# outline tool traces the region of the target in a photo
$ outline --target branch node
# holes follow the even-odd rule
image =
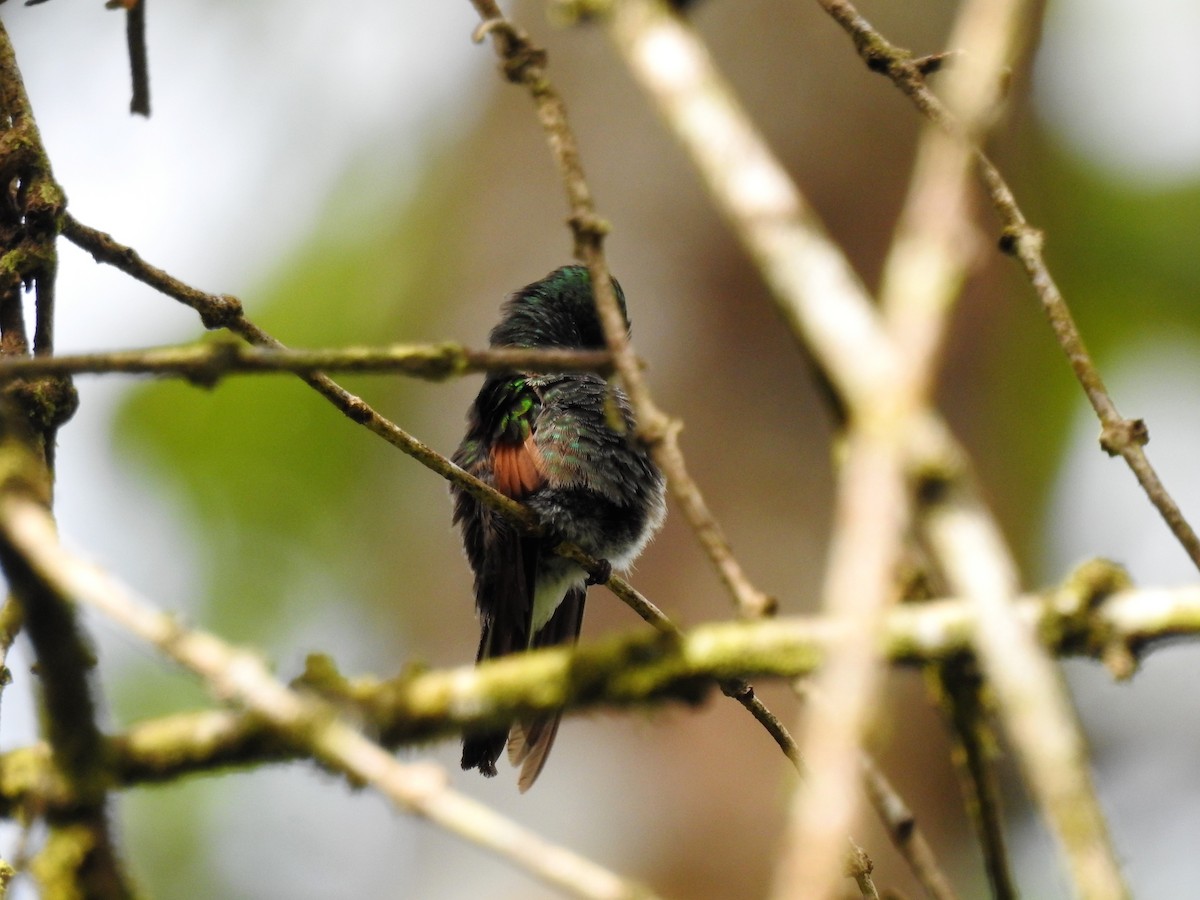
[[[64,425],[77,411],[79,404],[78,392],[69,376],[47,376],[35,380],[15,379],[5,388],[4,394],[14,402],[28,421],[40,432],[49,433]]]
[[[1042,231],[1023,222],[1019,222],[1005,226],[998,241],[999,250],[1007,255],[1018,256],[1023,252],[1040,253],[1044,244],[1044,235]]]
[[[542,78],[542,72],[547,62],[547,55],[545,51],[533,45],[526,34],[506,18],[499,16],[482,21],[472,34],[472,40],[479,44],[489,35],[495,34],[502,60],[501,69],[509,82],[534,84]]]
[[[356,396],[350,396],[345,402],[343,411],[346,416],[357,424],[365,424],[370,421],[375,414],[374,410],[364,401],[360,398]]]
[[[945,68],[951,63],[959,59],[964,55],[962,50],[950,50],[913,58],[910,63],[923,77],[937,72]]]
[[[575,236],[577,247],[577,256],[583,259],[583,254],[579,250],[579,246],[596,246],[611,230],[611,223],[606,219],[588,211],[576,213],[569,217],[567,222]]]
[[[196,365],[186,371],[185,376],[190,383],[202,388],[210,389],[216,386],[237,360],[239,353],[239,346],[231,340],[217,340],[206,345],[204,355],[197,361]]]
[[[205,328],[211,330],[227,328],[243,315],[243,308],[240,300],[230,295],[213,295],[208,298],[208,303],[197,311]]]
[[[493,32],[503,32],[503,39],[511,41],[519,40],[520,36],[513,25],[506,18],[498,17],[482,21],[472,32],[471,39],[475,44],[480,44]]]
[[[1133,647],[1126,641],[1115,638],[1106,644],[1101,655],[1102,664],[1109,670],[1115,680],[1120,681],[1127,681],[1135,675],[1139,666],[1139,660]]]
[[[747,681],[740,679],[730,679],[720,681],[720,689],[725,696],[743,703],[743,704],[753,699],[755,695],[753,685]]]
[[[510,52],[506,53],[502,66],[502,70],[506,78],[514,84],[528,84],[535,87],[543,78],[542,74],[547,62],[547,53],[542,49],[534,46],[521,36],[520,42],[516,44]]]
[[[1101,448],[1110,456],[1117,456],[1122,455],[1124,451],[1133,446],[1145,446],[1149,441],[1148,427],[1143,419],[1121,419],[1117,421],[1104,424],[1099,440]]]

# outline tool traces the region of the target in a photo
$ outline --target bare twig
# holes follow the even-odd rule
[[[1060,675],[1026,623],[1021,622],[1011,601],[1018,591],[1017,577],[995,532],[970,512],[961,512],[952,490],[927,511],[927,531],[951,589],[974,602],[978,617],[974,639],[982,665],[996,697],[999,712],[1034,797],[1060,845],[1079,895],[1091,898],[1120,898],[1128,896],[1090,777],[1086,746]]]
[[[864,753],[861,758],[862,780],[869,800],[886,828],[893,843],[906,861],[930,900],[954,900],[957,896],[937,862],[932,850],[922,831],[916,827],[915,816],[869,754]]]
[[[132,90],[129,112],[149,117],[150,111],[149,70],[147,58],[145,9],[147,0],[124,0],[126,11],[126,33],[131,72]]]
[[[110,235],[81,224],[68,213],[63,216],[63,236],[90,253],[97,262],[109,264],[195,310],[208,329],[224,328],[240,336],[253,345],[275,351],[287,350],[282,343],[244,317],[242,303],[236,297],[206,293],[186,284],[143,260],[135,250],[116,241]],[[323,373],[316,372],[299,376],[350,419],[371,431],[447,480],[458,484],[484,502],[531,530],[540,527],[527,509],[466,472],[380,414],[359,397],[347,391]]]
[[[874,528],[870,520],[844,515],[841,520],[872,535],[867,569],[859,571],[848,556],[837,561],[827,583],[826,599],[839,598],[839,612],[851,616],[866,612],[861,632],[845,646],[846,670],[829,684],[835,686],[834,713],[816,712],[805,732],[836,770],[819,774],[821,798],[839,797],[831,818],[817,812],[825,800],[806,800],[797,820],[802,834],[788,842],[818,860],[819,875],[791,870],[776,885],[803,884],[819,895],[835,875],[836,823],[845,824],[854,810],[839,798],[854,798],[847,782],[854,780],[857,740],[871,701],[873,630],[886,601],[908,504],[901,477],[903,420],[912,411],[917,394],[897,378],[903,374],[891,342],[859,280],[756,131],[690,31],[660,3],[632,0],[615,6],[611,30],[618,48],[692,155],[719,206],[734,222],[735,230],[758,263],[787,322],[806,341],[850,412],[852,423],[868,432],[850,440],[853,475],[846,475],[840,509],[858,509],[856,478],[861,474],[887,498],[882,518],[890,532]],[[834,540],[849,546],[851,539],[843,535]]]
[[[12,629],[21,622],[37,656],[44,731],[57,761],[80,801],[75,808],[47,818],[50,827],[37,870],[46,896],[83,896],[114,900],[130,897],[134,892],[118,856],[106,812],[108,772],[89,676],[93,656],[72,607],[48,589],[6,539],[0,538],[0,564],[21,614],[6,617]],[[8,35],[0,22],[0,168],[3,172],[3,201],[0,216],[0,356],[24,357],[31,349],[21,308],[23,287],[36,284],[37,308],[32,350],[40,356],[52,352],[54,329],[54,284],[57,271],[56,235],[65,198],[54,178]],[[78,400],[68,380],[46,378],[7,386],[0,397],[0,494],[39,506],[48,522],[53,480],[55,436],[59,426],[73,413]]]
[[[374,347],[348,347],[332,349],[298,349],[253,347],[230,341],[206,341],[178,346],[28,358],[0,358],[0,379],[58,374],[110,373],[176,375],[208,387],[229,374],[311,374],[322,371],[407,375],[437,381],[482,372],[513,369],[538,372],[593,371],[605,374],[612,369],[610,355],[604,351],[542,350],[507,348],[476,350],[451,342],[424,345],[402,344]]]
[[[649,891],[623,879],[572,852],[544,841],[537,835],[447,787],[445,773],[432,765],[402,764],[339,717],[335,708],[322,699],[291,690],[276,680],[256,653],[231,647],[208,633],[183,629],[173,618],[146,605],[109,575],[71,555],[59,544],[52,520],[39,505],[12,493],[0,497],[0,534],[35,575],[65,603],[69,598],[96,609],[205,680],[210,689],[222,700],[241,704],[256,713],[286,740],[303,747],[313,758],[377,789],[402,810],[419,815],[525,869],[533,875],[576,896],[594,898],[649,898]]]
[[[969,0],[961,5],[947,44],[956,57],[955,64],[942,82],[946,104],[959,125],[953,134],[930,121],[922,130],[908,194],[884,268],[880,290],[880,302],[897,346],[907,348],[903,361],[915,390],[928,402],[950,311],[957,298],[978,244],[968,194],[975,148],[999,113],[1006,70],[1019,48],[1026,0]],[[994,897],[1000,900],[1014,895],[1000,821],[998,793],[992,769],[979,689],[973,689],[975,664],[955,661],[931,667],[929,679],[939,692],[960,751],[954,754],[971,821],[975,824]],[[928,58],[911,62],[924,76],[932,72]],[[917,509],[918,528],[923,522]]]
[[[975,659],[963,658],[946,661],[930,669],[927,676],[937,682],[935,686],[952,727],[955,748],[951,755],[960,783],[968,815],[978,835],[993,900],[1013,900],[1017,895],[1015,883],[1011,874],[1003,831],[1003,811],[1000,804],[1000,792],[992,761],[996,754],[995,741],[989,722],[989,710],[985,708],[983,684]]]
[[[987,155],[977,148],[973,158],[987,193],[1002,222],[1001,248],[1015,256],[1023,266],[1071,366],[1101,424],[1100,446],[1111,455],[1120,455],[1134,473],[1146,494],[1195,565],[1200,569],[1200,539],[1162,483],[1142,448],[1148,440],[1148,431],[1142,420],[1121,417],[1089,354],[1068,307],[1044,260],[1042,233],[1028,224],[1009,185]],[[817,0],[850,35],[867,66],[888,76],[931,121],[952,135],[963,137],[963,126],[929,88],[907,52],[889,43],[845,0]]]
[[[546,52],[532,45],[526,35],[503,16],[494,0],[471,0],[483,20],[478,35],[490,34],[507,78],[529,89],[566,189],[576,256],[587,264],[594,287],[597,306],[614,361],[636,413],[639,435],[649,443],[655,459],[666,475],[672,493],[742,615],[754,616],[773,613],[777,601],[754,586],[737,560],[723,532],[688,471],[678,439],[680,423],[668,417],[655,404],[632,349],[628,346],[623,317],[619,311],[601,244],[609,226],[596,213],[590,189],[585,178],[575,137],[568,124],[565,105],[545,75]]]

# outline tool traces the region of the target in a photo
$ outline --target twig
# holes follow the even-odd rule
[[[377,789],[402,810],[419,815],[529,871],[533,875],[576,896],[596,898],[650,898],[648,890],[624,880],[572,852],[549,843],[524,828],[447,787],[445,774],[433,765],[402,764],[347,723],[327,701],[291,690],[276,680],[256,654],[229,646],[210,634],[182,628],[173,618],[146,605],[109,575],[69,554],[58,541],[52,520],[39,505],[12,493],[0,497],[0,532],[35,575],[65,603],[69,598],[97,610],[205,680],[209,688],[222,700],[243,705],[264,719],[277,734],[305,749],[316,760]]]
[[[896,382],[902,372],[893,347],[866,292],[837,246],[829,239],[791,180],[770,152],[691,32],[659,3],[632,0],[615,6],[610,32],[634,74],[653,97],[695,161],[719,207],[733,220],[735,230],[758,264],[784,318],[809,347],[854,420],[871,420],[879,398],[905,393]],[[892,435],[900,436],[899,417],[915,403],[912,390],[882,416],[893,424]],[[866,621],[864,640],[852,646],[848,657],[871,669],[870,656],[852,649],[870,646],[871,621]],[[889,447],[882,455],[864,451],[892,473],[898,473],[898,449]],[[888,537],[872,562],[895,557],[896,537]],[[855,698],[849,719],[852,728],[862,726],[854,712],[864,709],[870,698]],[[862,599],[869,608],[881,609],[881,593],[874,591]],[[906,500],[900,497],[893,523],[898,527],[905,519]],[[869,676],[840,682],[866,688],[873,682]],[[832,856],[823,853],[825,878],[832,872]],[[948,442],[933,440],[924,446],[938,445],[940,455]],[[913,431],[940,432],[936,427],[923,425]],[[831,752],[840,761],[857,753]],[[831,827],[823,848],[834,847]],[[848,779],[850,770],[839,763],[839,773]],[[845,737],[847,732],[833,728],[828,733]],[[825,729],[814,726],[809,733],[816,735]],[[819,828],[815,812],[809,822]]]
[[[425,345],[399,344],[376,347],[350,347],[331,349],[277,349],[248,346],[230,341],[208,341],[180,346],[28,358],[0,358],[0,380],[17,377],[26,378],[50,374],[91,374],[108,373],[178,375],[207,387],[232,374],[311,374],[321,371],[407,375],[435,381],[476,373],[510,369],[535,372],[594,371],[604,374],[611,370],[611,357],[604,351],[538,350],[507,348],[476,350],[451,342]]]
[[[951,589],[973,602],[978,616],[974,639],[982,665],[996,697],[998,709],[1032,793],[1061,848],[1078,894],[1090,898],[1122,898],[1128,896],[1090,777],[1086,747],[1061,678],[1030,627],[1019,619],[1010,599],[1018,594],[1017,578],[997,534],[972,513],[960,511],[952,489],[927,510],[926,529]]]
[[[833,895],[839,873],[835,865],[844,835],[852,828],[856,812],[860,738],[868,723],[878,683],[877,649],[885,610],[895,598],[894,574],[909,510],[903,481],[903,444],[891,423],[875,429],[852,427],[842,470],[828,573],[822,592],[823,605],[838,631],[814,690],[828,701],[810,707],[800,743],[802,754],[815,776],[802,782],[794,799],[783,858],[776,869],[773,898],[805,897],[817,900]]]
[[[956,900],[956,894],[939,866],[931,848],[921,831],[916,826],[915,816],[869,754],[862,753],[860,765],[864,787],[870,802],[888,831],[893,844],[902,855],[930,900]]]
[[[79,802],[75,808],[47,818],[50,828],[37,870],[46,896],[84,896],[112,900],[131,897],[134,892],[117,854],[106,812],[108,772],[89,676],[93,656],[72,607],[48,589],[6,539],[0,538],[0,564],[21,614],[7,616],[9,626],[23,625],[37,657],[44,733]],[[57,268],[56,235],[65,198],[54,178],[8,34],[0,22],[0,119],[4,197],[0,241],[2,281],[0,288],[0,356],[26,356],[30,345],[21,308],[23,286],[36,285],[37,307],[33,349],[38,355],[52,353],[54,329],[54,284]],[[0,400],[0,493],[5,498],[19,495],[50,520],[56,431],[72,414],[78,401],[68,380],[49,378],[8,386]]]
[[[1071,366],[1102,426],[1100,446],[1111,455],[1120,455],[1134,473],[1146,494],[1195,565],[1200,569],[1200,538],[1183,516],[1143,451],[1149,433],[1143,421],[1121,417],[1091,358],[1066,303],[1045,262],[1042,233],[1028,224],[1009,185],[987,155],[977,149],[973,156],[981,179],[1002,224],[1001,248],[1015,256],[1023,266]],[[817,0],[851,36],[867,66],[888,76],[932,122],[953,135],[962,137],[962,126],[926,85],[922,73],[913,65],[907,53],[886,41],[846,0]]]
[[[902,362],[909,368],[907,378],[928,403],[951,308],[958,298],[977,243],[968,194],[975,147],[995,120],[1001,103],[1004,74],[1017,50],[1027,3],[1023,0],[969,0],[961,5],[947,44],[956,55],[955,65],[943,82],[943,95],[959,126],[952,133],[930,122],[922,130],[908,193],[883,270],[879,300],[897,346],[908,348]],[[928,679],[941,698],[958,747],[954,757],[971,821],[975,825],[995,900],[1015,896],[1000,822],[999,797],[990,757],[991,750],[974,661],[954,660],[930,667]],[[941,54],[932,68],[929,58],[910,62],[923,76],[940,67]],[[935,897],[941,886],[933,884],[926,890]],[[919,504],[916,514],[919,529],[922,511]]]
[[[63,236],[91,254],[97,262],[111,265],[196,311],[205,327],[211,329],[224,328],[240,336],[253,345],[275,351],[287,350],[282,343],[244,317],[242,303],[233,296],[209,294],[188,285],[143,260],[135,250],[116,241],[110,235],[81,224],[68,213],[63,216]],[[383,416],[360,398],[354,395],[320,372],[299,376],[350,419],[371,431],[447,480],[458,484],[490,506],[504,513],[528,529],[540,527],[527,509],[466,472]]]
[[[950,720],[955,747],[951,755],[958,776],[968,815],[978,835],[993,900],[1014,900],[1017,896],[1016,886],[1010,871],[1003,829],[1003,813],[999,789],[992,762],[996,749],[984,704],[983,685],[975,660],[963,658],[947,661],[929,669],[928,677],[937,681],[935,688],[943,702],[946,717]]]
[[[145,8],[147,0],[125,0],[126,12],[126,33],[131,72],[132,90],[130,105],[130,113],[150,116],[149,70],[147,57]]]
[[[576,256],[587,264],[608,346],[636,414],[639,434],[649,444],[655,460],[667,477],[669,488],[742,615],[750,617],[773,613],[777,601],[754,586],[734,555],[728,541],[687,468],[678,439],[681,424],[664,413],[655,404],[632,349],[628,345],[623,317],[619,311],[601,244],[609,225],[596,214],[593,199],[585,178],[575,137],[568,123],[565,105],[545,75],[546,52],[532,45],[527,36],[503,16],[494,0],[471,0],[483,20],[476,36],[491,35],[507,78],[529,89],[566,189]]]
[[[603,251],[603,239],[609,226],[597,216],[572,129],[568,125],[565,105],[545,75],[546,54],[532,45],[525,34],[504,18],[494,0],[471,0],[483,20],[476,39],[490,33],[508,79],[529,89],[566,188],[576,255],[587,264],[606,341],[616,367],[626,387],[637,418],[639,436],[648,443],[655,460],[666,475],[669,488],[743,616],[754,618],[775,613],[776,601],[755,587],[744,573],[715,517],[710,512],[697,485],[688,472],[678,438],[680,423],[668,418],[655,404],[628,341],[624,318],[618,307]],[[723,692],[739,701],[765,727],[792,762],[798,766],[801,755],[786,727],[754,696],[752,687],[743,681],[726,681],[722,685]],[[850,864],[859,886],[871,886],[869,861],[866,867]],[[855,845],[859,858],[866,855]]]

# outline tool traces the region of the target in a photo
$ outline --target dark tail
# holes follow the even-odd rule
[[[549,717],[528,722],[514,724],[508,736],[508,755],[512,764],[522,766],[517,785],[520,791],[525,792],[530,788],[542,770],[557,733],[562,713],[556,713]],[[574,644],[578,639],[582,624],[586,587],[574,586],[568,590],[564,598],[546,625],[533,637],[531,648],[535,649],[564,644]]]
[[[476,601],[482,624],[476,663],[526,650],[530,644],[528,634],[533,594],[532,587],[538,552],[536,539],[522,536],[508,523],[485,518],[488,527],[481,538],[486,544],[485,563],[476,574]],[[496,762],[503,751],[508,734],[508,728],[464,735],[461,769],[478,769],[482,775],[489,777],[497,775]]]
[[[508,735],[508,729],[477,734],[464,735],[462,746],[461,768],[465,770],[478,769],[481,774],[490,778],[497,774],[496,763],[504,748]],[[492,624],[485,619],[483,624],[479,647],[477,653],[476,664],[484,660],[515,652],[522,648],[510,646],[512,635],[508,634],[509,640],[501,639],[499,635],[493,635]]]

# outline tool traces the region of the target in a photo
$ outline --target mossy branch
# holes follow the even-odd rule
[[[819,669],[839,629],[825,617],[807,616],[703,625],[679,634],[629,633],[568,649],[541,650],[472,667],[409,671],[393,679],[345,678],[323,657],[315,657],[293,685],[366,722],[385,747],[394,749],[508,721],[517,716],[560,709],[628,708],[668,702],[701,703],[722,678],[803,678]],[[1117,678],[1128,678],[1147,652],[1172,640],[1200,638],[1200,585],[1159,589],[1128,588],[1123,570],[1099,559],[1078,569],[1060,588],[1016,600],[1017,613],[1054,655],[1088,657],[1104,663]],[[124,787],[169,780],[188,774],[304,758],[310,753],[259,713],[215,710],[177,714],[145,722],[107,740],[114,782]],[[976,617],[972,604],[955,598],[897,606],[886,615],[881,654],[895,666],[921,666],[960,659],[971,653]],[[75,796],[65,779],[46,776],[55,770],[44,747],[28,747],[0,755],[0,813],[34,797],[51,807],[73,804]]]
[[[610,374],[612,367],[610,354],[602,351],[499,349],[476,350],[453,342],[311,349],[257,347],[230,340],[208,340],[176,346],[30,358],[0,358],[0,380],[51,375],[103,374],[112,373],[182,377],[203,386],[211,386],[227,376],[237,374],[312,374],[324,371],[367,374],[397,374],[437,381],[492,371],[516,370],[538,372],[589,371]]]

